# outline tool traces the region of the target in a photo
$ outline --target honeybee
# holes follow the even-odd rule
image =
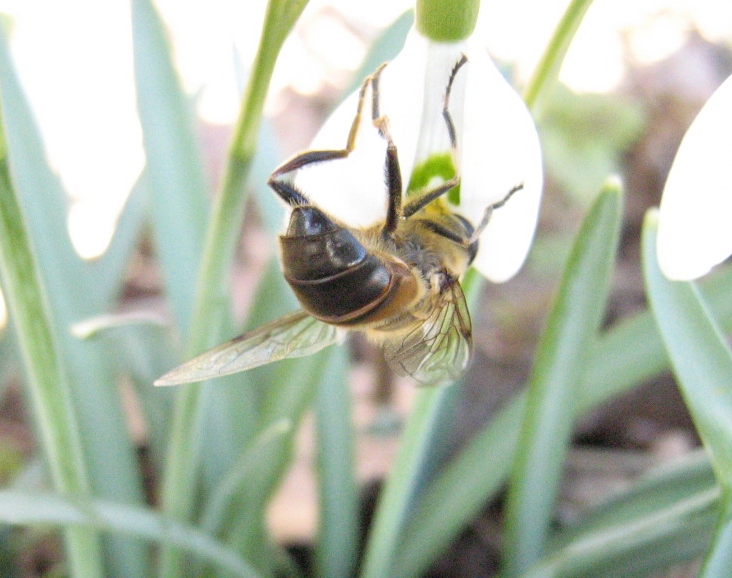
[[[238,372],[281,359],[310,355],[336,342],[344,330],[361,331],[382,348],[387,362],[398,374],[411,376],[419,385],[437,385],[459,378],[468,367],[472,348],[471,319],[459,280],[476,256],[479,237],[494,210],[502,206],[522,185],[515,186],[503,199],[487,207],[477,228],[463,217],[450,211],[443,197],[460,183],[459,169],[453,177],[429,189],[402,199],[402,179],[396,146],[389,132],[388,121],[379,111],[379,78],[385,63],[361,84],[356,114],[344,149],[305,151],[281,165],[272,174],[267,183],[291,208],[287,231],[279,238],[283,274],[303,308],[210,350],[158,378],[155,385],[171,385],[199,381]],[[387,188],[387,211],[384,220],[366,228],[349,227],[313,204],[306,193],[298,189],[287,176],[309,165],[345,158],[353,151],[368,90],[371,86],[371,121],[386,143],[385,176]],[[442,112],[450,139],[452,157],[456,160],[457,140],[448,104],[454,79],[467,60],[464,55],[453,68],[446,83]]]

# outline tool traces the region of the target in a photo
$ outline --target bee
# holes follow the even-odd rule
[[[446,83],[442,112],[450,140],[456,175],[434,187],[402,199],[402,179],[396,146],[389,132],[388,119],[379,112],[379,77],[386,64],[381,65],[360,87],[356,114],[344,149],[304,151],[282,164],[272,174],[267,183],[291,209],[287,231],[279,237],[283,275],[301,304],[302,309],[226,342],[181,365],[155,381],[156,385],[171,385],[199,381],[238,372],[281,359],[310,355],[338,341],[344,330],[360,331],[382,348],[387,362],[398,374],[411,376],[419,385],[437,385],[459,378],[469,366],[472,348],[471,319],[459,280],[475,258],[479,237],[494,210],[502,206],[522,185],[515,186],[503,199],[487,207],[477,228],[462,216],[451,212],[443,198],[461,182],[456,160],[457,142],[455,127],[449,109],[450,93],[456,76],[467,60],[464,55],[453,68]],[[371,89],[371,123],[386,142],[385,177],[387,192],[386,218],[371,227],[351,228],[313,204],[288,176],[308,165],[346,158],[353,151],[369,85]]]

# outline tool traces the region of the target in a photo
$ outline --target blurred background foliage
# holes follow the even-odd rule
[[[333,50],[312,51],[321,74],[311,91],[280,82],[258,134],[256,157],[231,156],[232,125],[206,120],[199,107],[208,97],[180,84],[176,49],[151,3],[132,2],[137,103],[147,162],[127,195],[105,254],[90,260],[80,257],[70,235],[68,178],[56,173],[26,97],[34,83],[19,81],[12,53],[4,43],[0,50],[0,90],[8,158],[4,158],[3,220],[25,230],[25,237],[2,237],[8,255],[1,281],[9,296],[10,270],[35,271],[12,304],[25,303],[28,320],[45,326],[55,362],[22,342],[23,325],[11,309],[0,343],[0,519],[8,524],[0,534],[1,576],[443,576],[447,578],[497,575],[503,553],[505,576],[639,576],[673,567],[669,576],[696,575],[717,525],[719,490],[693,420],[671,374],[669,361],[647,304],[640,257],[643,216],[657,202],[678,142],[704,100],[732,70],[729,46],[688,27],[674,50],[648,64],[628,59],[624,73],[611,89],[594,93],[561,79],[537,115],[548,177],[537,240],[524,271],[509,283],[482,287],[473,310],[477,350],[473,368],[461,385],[426,393],[387,374],[377,354],[359,339],[309,359],[287,361],[194,388],[154,389],[151,381],[189,354],[292,310],[296,305],[279,272],[273,240],[285,217],[264,181],[283,157],[304,147],[328,113],[361,78],[397,52],[412,20],[410,13],[386,22],[360,23],[335,7],[308,7],[289,42],[301,47],[324,31],[345,30],[365,46],[360,58],[333,71]],[[574,425],[569,440],[556,436],[556,453],[522,471],[514,457],[530,454],[532,425],[549,436],[538,415],[522,425],[524,411],[554,387],[575,402],[550,409]],[[212,278],[211,316],[196,311],[209,228],[217,210],[228,217],[232,271],[225,254]],[[527,521],[502,491],[509,475],[516,488],[534,475],[545,484],[534,509],[554,505],[536,524],[547,531],[525,543]],[[729,268],[700,284],[708,307],[725,330],[732,328]],[[569,361],[578,379],[549,381],[540,370],[568,360],[560,345],[581,330],[591,336]],[[403,519],[371,527],[384,479]],[[63,383],[64,404],[35,391],[28,363],[35,363],[43,383]],[[270,35],[287,35],[287,19],[298,19],[298,2],[273,2],[282,12]],[[525,86],[529,75],[498,51],[508,76]],[[212,191],[230,187],[232,211],[211,206]],[[244,89],[251,65],[239,55],[231,66]],[[52,451],[41,441],[60,433],[73,441]],[[59,484],[53,465],[82,463]],[[619,173],[625,184],[622,222],[620,192],[605,179]],[[97,543],[97,554],[70,556],[79,543]],[[602,330],[569,322],[582,316],[601,319]],[[666,288],[646,265],[657,298]],[[97,189],[112,188],[116,179],[96,177]],[[396,530],[397,542],[381,546],[378,538]],[[593,303],[569,298],[572,294],[597,296]],[[545,44],[564,6],[543,35]],[[561,467],[561,481],[546,473]],[[512,35],[528,40],[517,25]],[[242,175],[230,167],[246,163]]]

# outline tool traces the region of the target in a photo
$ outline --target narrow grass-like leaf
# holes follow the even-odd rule
[[[709,454],[720,484],[726,493],[732,490],[732,357],[721,332],[713,321],[707,308],[693,283],[687,282],[673,282],[666,279],[657,266],[655,250],[655,235],[657,228],[657,213],[649,213],[646,219],[644,233],[644,267],[651,305],[685,400],[694,420],[698,432]]]
[[[244,556],[254,562],[258,559],[266,566],[273,567],[277,562],[272,549],[269,545],[271,540],[266,529],[266,506],[292,462],[294,449],[294,435],[305,411],[311,404],[319,385],[326,379],[338,380],[345,388],[345,380],[341,372],[344,352],[337,347],[331,347],[312,356],[286,360],[251,372],[252,387],[261,394],[258,421],[260,429],[283,419],[293,424],[293,429],[286,434],[269,455],[269,459],[259,468],[258,475],[240,493],[238,510],[241,514],[236,521],[237,525],[229,536],[230,543],[239,545]],[[258,374],[266,376],[259,381]]]
[[[147,433],[146,442],[149,446],[154,469],[157,473],[161,473],[165,446],[167,442],[173,406],[174,391],[151,387],[152,381],[174,364],[174,356],[170,348],[169,332],[167,326],[159,316],[151,313],[104,315],[88,319],[72,326],[72,334],[79,339],[101,340],[104,349],[111,352],[113,375],[128,377],[132,384],[139,402],[139,407],[144,417]]]
[[[51,322],[58,352],[63,355],[68,385],[75,409],[91,488],[95,494],[136,503],[142,502],[142,486],[117,387],[108,365],[109,353],[97,344],[81,342],[69,334],[68,329],[73,322],[107,310],[118,293],[127,257],[132,250],[141,215],[138,195],[132,198],[122,219],[123,228],[110,248],[113,252],[99,265],[82,261],[72,247],[66,226],[66,197],[57,176],[48,166],[38,132],[12,66],[6,44],[3,37],[0,41],[0,79],[11,170],[28,235],[35,250],[36,265],[46,288],[45,297],[52,313]],[[122,577],[147,572],[146,552],[123,540],[112,540],[107,549],[111,562],[106,575]]]
[[[613,184],[607,186],[599,196],[584,221],[576,238],[553,306],[537,350],[535,364],[529,381],[526,411],[508,494],[505,531],[506,563],[505,571],[508,576],[518,575],[536,561],[542,554],[551,522],[562,469],[575,418],[576,390],[579,386],[602,320],[616,251],[622,212],[619,185]]]
[[[445,549],[460,531],[478,512],[488,498],[497,491],[507,474],[517,447],[521,420],[523,416],[526,402],[526,391],[518,395],[438,474],[421,495],[407,526],[401,533],[401,541],[394,566],[394,575],[406,578],[421,576],[431,562]],[[486,460],[490,460],[490,467],[486,467]]]
[[[269,0],[261,36],[250,77],[240,108],[229,149],[227,162],[219,194],[215,197],[213,210],[206,237],[193,316],[193,332],[188,351],[193,355],[215,344],[220,338],[220,327],[229,314],[221,302],[222,286],[227,286],[229,268],[239,240],[239,234],[247,199],[245,189],[255,155],[264,103],[276,60],[283,43],[306,4],[308,0]]]
[[[567,8],[544,52],[538,65],[524,91],[524,98],[528,106],[535,115],[539,115],[543,101],[547,98],[557,81],[564,58],[592,0],[573,0]]]
[[[290,423],[285,420],[281,420],[264,429],[234,464],[227,475],[221,481],[205,505],[201,518],[201,526],[208,533],[212,535],[221,535],[226,533],[225,527],[231,524],[231,519],[240,513],[232,509],[231,505],[234,501],[236,494],[242,490],[248,482],[248,478],[256,471],[261,461],[267,459],[276,445],[292,428]]]
[[[655,512],[669,507],[676,503],[715,489],[717,485],[713,472],[706,454],[703,450],[698,450],[670,463],[654,468],[629,488],[614,496],[591,511],[577,525],[564,529],[553,537],[549,551],[567,546],[576,539],[583,539],[583,535],[612,526],[619,526],[628,521],[641,516],[651,515]]]
[[[658,224],[656,212],[649,212],[644,225],[643,242],[644,269],[650,301],[683,396],[711,462],[722,490],[719,528],[701,576],[716,577],[720,568],[729,570],[732,560],[732,544],[729,539],[732,527],[732,356],[721,332],[713,320],[696,287],[690,282],[673,282],[666,279],[658,267],[655,242]]]
[[[125,533],[134,537],[177,546],[195,554],[205,561],[225,569],[233,575],[243,578],[258,578],[259,574],[243,559],[234,552],[199,529],[164,518],[150,509],[102,500],[69,499],[58,495],[7,490],[0,492],[0,521],[12,525],[56,524],[73,527],[85,532],[96,530]],[[76,574],[85,578],[92,574]]]
[[[187,353],[193,356],[223,340],[222,330],[230,318],[229,302],[222,302],[222,295],[228,295],[228,275],[238,238],[246,201],[244,191],[254,155],[265,98],[276,60],[285,39],[307,2],[303,0],[269,0],[264,25],[253,67],[234,131],[220,192],[216,197],[204,244]],[[196,449],[201,440],[200,429],[203,400],[201,394],[205,387],[181,387],[177,400],[162,493],[164,508],[174,517],[189,519],[192,511],[195,480],[189,473],[196,469]],[[182,566],[182,560],[175,553],[166,551],[161,558],[161,576],[175,577]]]
[[[667,567],[675,563],[686,561],[702,552],[708,543],[717,513],[719,494],[717,487],[690,495],[685,499],[676,501],[665,507],[610,525],[585,533],[534,566],[521,576],[525,578],[631,578],[646,576],[649,572]]]
[[[78,316],[98,314],[106,310],[113,299],[117,297],[122,277],[126,271],[126,265],[136,243],[144,212],[144,199],[139,186],[135,185],[117,224],[117,229],[105,254],[94,261],[83,261],[74,250],[67,227],[67,196],[56,173],[48,165],[40,135],[27,101],[16,76],[4,35],[0,43],[0,75],[3,85],[3,100],[6,117],[6,129],[13,177],[17,188],[23,192],[20,201],[30,235],[37,247],[39,266],[46,274],[51,301],[67,304],[69,322],[78,320]]]
[[[241,517],[241,494],[248,495],[252,493],[251,487],[258,482],[263,464],[270,462],[272,455],[280,451],[280,446],[289,442],[288,434],[292,431],[291,423],[283,419],[262,430],[260,434],[255,437],[252,442],[234,462],[226,474],[212,491],[204,506],[200,523],[201,528],[209,534],[220,538],[230,536],[236,524],[237,518]],[[232,547],[242,551],[241,544],[232,543]],[[191,574],[201,575],[200,568]]]
[[[359,529],[358,498],[355,477],[355,445],[351,399],[347,376],[348,356],[345,348],[336,348],[328,371],[318,385],[315,402],[318,494],[319,498],[319,527],[316,546],[316,575],[320,578],[339,578],[353,575],[356,567]]]
[[[51,171],[46,159],[39,132],[16,74],[4,31],[0,29],[0,81],[2,85],[2,94],[4,125],[15,187],[23,193],[18,200],[23,211],[29,234],[35,242],[39,269],[47,272],[47,286],[52,300],[66,305],[68,309],[84,310],[84,303],[94,299],[94,295],[80,291],[78,284],[69,284],[68,279],[84,279],[83,263],[75,254],[67,228],[67,199],[58,176]],[[57,311],[57,315],[64,315],[64,311]],[[102,302],[94,300],[97,307]]]
[[[132,0],[133,53],[138,106],[147,161],[143,181],[150,191],[154,230],[166,286],[177,328],[183,339],[190,335],[190,324],[198,281],[196,275],[200,268],[209,209],[206,192],[206,182],[193,128],[191,112],[174,69],[162,22],[149,0]],[[174,429],[170,438],[166,473],[163,477],[163,503],[170,517],[188,519],[193,501],[193,492],[197,479],[199,452],[202,440],[198,388],[187,387],[178,389],[176,408],[178,429]],[[166,566],[171,559],[181,561],[166,549],[161,557],[163,568],[168,570],[171,577],[180,569]],[[228,284],[221,282],[219,288],[226,296]],[[215,304],[228,311],[228,302]]]
[[[20,368],[19,357],[16,344],[16,340],[12,330],[12,326],[9,324],[0,331],[0,400],[4,400],[5,393],[8,387],[12,383],[11,379],[16,375]]]
[[[708,546],[716,518],[715,507],[718,502],[719,491],[706,454],[701,450],[675,463],[656,468],[628,489],[597,508],[575,527],[567,529],[555,537],[549,554],[528,571],[527,576],[554,576],[558,578],[569,576],[585,576],[634,577],[700,556]],[[726,576],[725,571],[717,576]]]
[[[38,425],[41,445],[50,469],[53,482],[58,491],[84,495],[90,488],[77,420],[58,344],[54,336],[53,323],[32,247],[10,176],[4,130],[0,130],[0,270],[5,298],[9,314],[12,318],[28,381],[28,387]],[[96,532],[70,526],[65,531],[68,558],[72,577],[103,577],[102,547]]]
[[[196,288],[196,276],[200,263],[207,219],[209,211],[206,181],[193,124],[192,113],[174,68],[163,25],[150,0],[132,0],[132,7],[134,68],[137,94],[137,102],[147,163],[142,179],[149,191],[158,254],[174,319],[182,337],[187,337]]]
[[[286,367],[276,363],[268,366],[211,381],[210,390],[206,392],[206,414],[211,417],[207,419],[203,433],[203,447],[217,447],[217,452],[207,452],[203,455],[201,464],[202,486],[201,490],[206,494],[216,487],[222,478],[230,470],[231,465],[262,431],[281,418],[295,420],[289,412],[275,415],[265,415],[266,401],[287,384],[281,380]],[[296,308],[291,292],[284,281],[279,266],[273,258],[260,281],[249,309],[248,319],[242,332],[276,319],[283,314]],[[293,429],[298,425],[293,420]]]
[[[504,420],[509,424],[516,424],[523,412],[524,399],[520,395],[504,412],[496,422],[499,426],[494,430],[492,426],[456,459],[455,467],[447,467],[430,485],[430,494],[421,495],[417,508],[429,510],[412,518],[407,529],[403,534],[405,541],[399,549],[395,563],[395,571],[405,578],[418,575],[426,569],[431,561],[449,542],[502,480],[510,462],[509,454],[497,453],[493,459],[502,464],[506,469],[499,468],[490,473],[474,487],[463,483],[463,473],[475,478],[475,464],[480,463],[486,449],[514,449],[518,433],[516,429],[501,430],[500,426]],[[541,99],[550,92],[556,80],[566,52],[591,0],[574,0],[567,9],[541,61],[524,92],[524,98],[532,112],[537,113]],[[474,270],[469,270],[463,283],[469,302],[481,284]],[[456,501],[463,505],[454,509],[448,508],[450,515],[446,523],[443,513],[444,505]],[[453,488],[463,486],[463,491],[456,494]],[[433,422],[439,428],[439,418]],[[430,432],[425,432],[425,436],[432,437]],[[433,501],[437,494],[440,501]],[[426,525],[424,515],[428,517]]]
[[[615,326],[602,337],[594,353],[583,382],[579,404],[583,411],[590,409],[610,397],[621,393],[633,386],[651,378],[669,367],[669,360],[658,332],[657,326],[650,312],[647,311],[621,322]],[[732,290],[732,267],[721,268],[699,284],[704,299],[722,328],[726,331],[732,331],[732,300],[728,298]]]
[[[442,398],[447,395],[447,387],[439,388],[421,388],[418,392],[400,443],[400,447],[392,470],[379,498],[378,508],[372,525],[364,560],[362,574],[363,578],[385,578],[391,576],[404,576],[399,571],[395,571],[393,567],[395,559],[400,551],[400,539],[404,534],[404,530],[415,494],[418,489],[424,458],[429,448],[430,432],[441,405]]]
[[[498,491],[505,479],[515,453],[526,400],[526,392],[519,392],[501,411],[435,478],[421,496],[408,526],[404,533],[404,542],[400,548],[395,568],[397,574],[406,578],[420,575],[434,558],[444,551],[463,526],[474,517],[485,502]],[[601,337],[595,346],[583,380],[576,410],[581,414],[647,380],[668,368],[668,358],[650,312],[643,312],[619,323]],[[732,267],[723,267],[700,285],[706,301],[725,330],[732,330],[732,301],[728,298],[732,290]],[[486,456],[491,456],[491,469],[481,468]],[[454,492],[455,487],[461,487],[461,492]]]

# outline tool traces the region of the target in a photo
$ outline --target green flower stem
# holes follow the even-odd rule
[[[559,23],[531,79],[524,90],[523,96],[526,104],[536,117],[544,100],[550,93],[556,83],[566,53],[592,0],[572,0]]]
[[[71,391],[67,381],[52,328],[51,317],[21,210],[11,180],[4,130],[0,125],[0,267],[7,306],[14,325],[27,376],[27,382],[42,446],[48,464],[55,489],[60,493],[70,496],[88,494],[90,489],[77,420],[72,402]],[[86,528],[68,526],[65,531],[69,569],[69,575],[79,577],[102,578],[104,574],[101,545],[97,532]]]
[[[246,201],[244,190],[255,151],[260,123],[266,95],[276,60],[283,43],[306,4],[308,0],[271,0],[265,19],[264,27],[248,87],[241,104],[239,117],[229,149],[229,158],[220,193],[216,198],[211,223],[207,234],[192,326],[193,330],[188,353],[193,355],[214,344],[218,336],[216,319],[228,316],[228,311],[222,311],[220,295],[222,286],[226,286],[225,282],[238,240]]]
[[[240,113],[229,152],[229,158],[220,193],[216,198],[206,239],[193,316],[188,354],[196,355],[219,340],[223,320],[230,314],[226,307],[225,290],[229,268],[238,239],[246,201],[244,190],[256,147],[257,137],[265,99],[276,60],[283,43],[308,0],[271,0],[268,6],[263,30],[249,83],[241,105]],[[162,494],[166,514],[185,521],[191,517],[196,478],[194,472],[200,429],[200,414],[202,407],[202,388],[198,386],[183,387],[177,399]],[[182,559],[176,554],[168,550],[163,557],[161,576],[175,576]]]
[[[480,0],[417,0],[415,11],[415,24],[418,31],[424,36],[432,40],[440,42],[455,42],[468,38],[474,31],[480,7]]]

